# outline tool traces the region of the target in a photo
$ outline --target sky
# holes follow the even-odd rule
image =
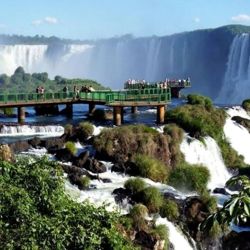
[[[107,38],[127,34],[131,34],[137,37],[154,35],[161,36],[187,31],[206,28],[213,28],[229,24],[239,24],[250,25],[250,0],[0,0],[0,34],[7,34],[57,36],[62,38],[83,39],[92,39]]]

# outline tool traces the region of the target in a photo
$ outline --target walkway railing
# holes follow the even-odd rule
[[[143,102],[152,103],[150,102],[166,103],[171,100],[171,96],[170,89],[165,89],[155,88],[151,89],[132,89],[120,91],[96,91],[88,93],[83,92],[77,93],[71,92],[65,93],[67,92],[43,93],[45,94],[31,93],[7,94],[0,95],[0,106],[4,104],[9,104],[14,106],[20,104],[28,104],[30,103],[35,104],[59,102],[65,102],[86,101],[101,102],[107,105],[119,104],[126,104],[126,102]]]

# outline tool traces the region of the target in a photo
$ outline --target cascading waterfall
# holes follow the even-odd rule
[[[234,116],[239,116],[248,119],[250,119],[250,117],[244,109],[240,107],[235,107],[227,110],[227,114],[229,115],[224,126],[224,132],[227,139],[231,145],[240,155],[244,156],[244,159],[245,163],[250,164],[250,156],[249,152],[250,144],[250,134],[246,128],[237,123],[231,119]]]
[[[0,72],[5,73],[9,75],[13,74],[15,69],[19,66],[21,66],[28,72],[32,72],[37,69],[38,70],[40,65],[44,62],[45,58],[45,54],[47,50],[48,46],[46,45],[0,45]]]
[[[193,138],[189,137],[186,135],[180,147],[181,151],[185,154],[185,159],[188,163],[195,164],[201,164],[208,168],[211,176],[210,180],[208,184],[208,188],[212,190],[217,187],[224,187],[226,182],[231,176],[227,170],[222,158],[220,150],[216,142],[210,137],[205,137],[203,142]]]
[[[250,73],[250,34],[245,34],[236,35],[233,41],[231,46],[227,64],[227,69],[225,75],[223,84],[220,92],[215,102],[222,103],[229,103],[227,102],[238,104],[236,103],[241,103],[243,99],[249,98],[250,93],[249,89]]]
[[[1,137],[12,136],[10,137],[19,136],[30,136],[32,135],[37,136],[35,135],[44,136],[50,136],[48,135],[55,136],[60,136],[64,133],[64,129],[62,126],[56,125],[37,126],[33,125],[22,125],[12,126],[2,125],[0,129],[0,137],[3,136]]]

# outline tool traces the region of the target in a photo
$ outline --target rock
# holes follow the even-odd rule
[[[124,164],[116,163],[113,165],[112,164],[111,171],[112,172],[114,172],[125,173],[126,171]]]
[[[231,118],[231,119],[244,127],[248,130],[249,133],[250,131],[250,120],[239,116],[235,116]]]
[[[233,250],[237,249],[242,250],[249,250],[250,248],[250,232],[243,232],[237,233],[233,231],[227,235],[223,237],[222,242],[222,249],[229,250]]]
[[[9,144],[10,149],[11,147],[12,152],[16,153],[14,154],[19,153],[24,151],[28,151],[31,147],[31,145],[27,142],[29,141],[19,141]]]
[[[72,161],[73,157],[74,157],[70,151],[66,148],[62,148],[64,149],[60,149],[56,151],[55,157],[59,160],[64,162],[68,162]]]
[[[107,170],[105,165],[101,162],[93,158],[93,159],[88,158],[86,161],[85,165],[84,163],[84,168],[94,173],[103,173],[107,171],[105,170]]]
[[[135,236],[135,243],[139,245],[145,250],[154,249],[155,243],[156,245],[156,240],[149,234],[146,232],[142,230],[142,231],[137,232]]]
[[[77,167],[84,168],[84,165],[89,157],[89,152],[87,151],[83,152],[78,156],[78,157],[73,160],[73,164],[77,166]]]
[[[111,179],[107,178],[101,178],[100,180],[104,183],[112,183]]]
[[[28,139],[28,143],[34,148],[36,148],[40,147],[41,141],[41,139],[37,137],[35,137],[29,140]]]
[[[45,140],[42,140],[40,144],[41,147],[45,147],[48,151],[50,153],[56,153],[56,151],[63,148],[65,143],[65,141],[63,137],[61,138],[49,138]]]
[[[112,193],[115,197],[115,201],[118,203],[122,203],[123,200],[127,198],[131,195],[131,192],[126,189],[122,188],[116,188],[118,189],[114,189]]]
[[[226,188],[215,188],[213,191],[213,193],[217,194],[230,195],[225,189]]]
[[[14,158],[14,156],[10,147],[6,144],[1,144],[0,147],[0,160],[5,161],[11,162]]]

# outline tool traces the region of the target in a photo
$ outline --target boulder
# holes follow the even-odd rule
[[[223,237],[222,242],[222,249],[231,250],[239,249],[240,250],[249,250],[250,248],[250,232],[242,232],[238,233],[233,231],[227,235]]]
[[[66,148],[61,149],[57,150],[55,156],[59,161],[68,162],[72,161],[72,160],[74,157],[70,151]]]
[[[41,139],[37,137],[35,137],[29,140],[28,139],[28,143],[34,148],[38,148],[41,147]]]
[[[27,142],[29,141],[16,141],[16,142],[9,144],[10,149],[11,147],[12,152],[16,153],[14,154],[19,153],[24,151],[28,151],[31,147],[31,145]]]
[[[84,166],[84,168],[94,173],[103,173],[107,171],[105,170],[107,170],[105,165],[101,162],[93,158],[92,159],[88,158],[85,163]]]
[[[225,188],[215,188],[213,191],[213,193],[217,194],[230,195],[226,190]]]
[[[156,244],[156,238],[155,240],[153,236],[152,236],[146,232],[142,230],[138,232],[137,232],[135,236],[135,243],[141,246],[143,248],[141,249],[147,250],[154,249],[154,247]]]
[[[86,162],[89,157],[89,153],[90,152],[86,151],[84,152],[83,152],[77,157],[73,160],[73,165],[76,165],[77,167],[84,168],[84,166]]]

